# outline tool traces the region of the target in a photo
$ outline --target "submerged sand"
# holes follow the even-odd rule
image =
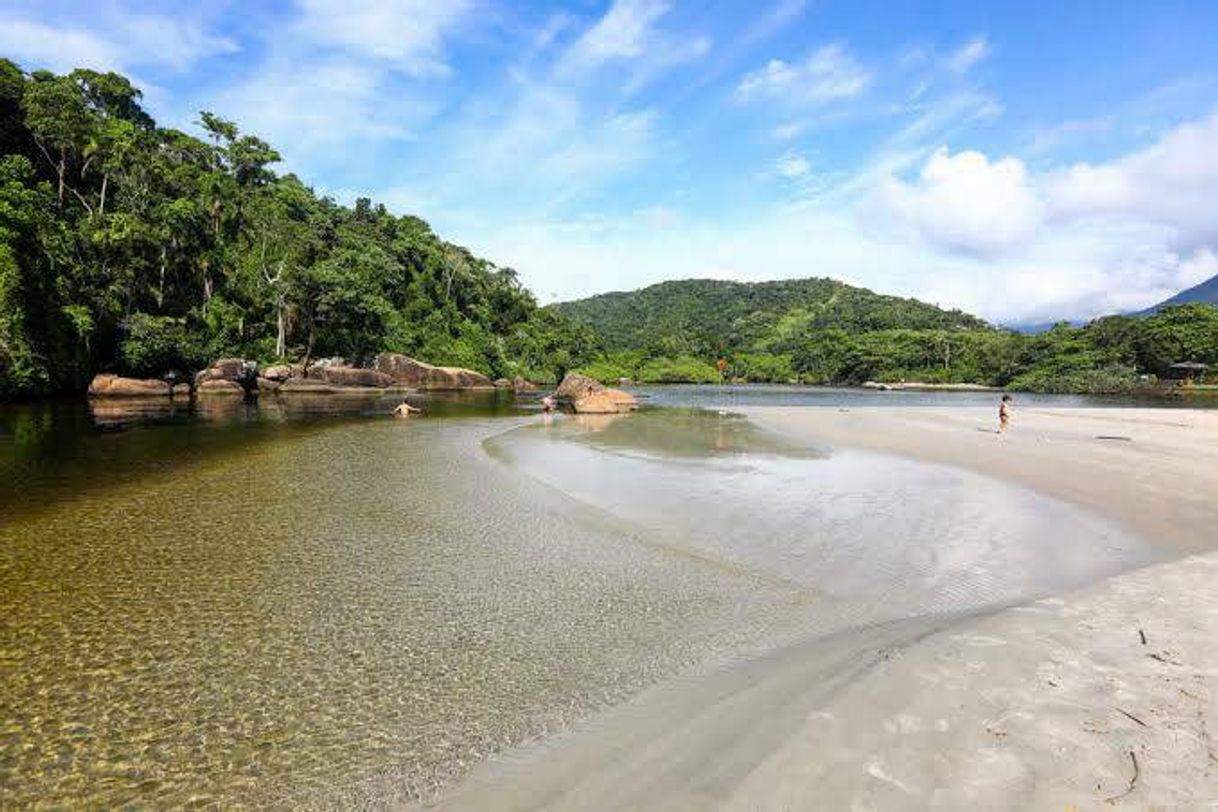
[[[452,809],[623,809],[988,808],[1204,807],[1218,799],[1218,552],[1218,475],[1218,411],[1117,409],[1019,410],[1011,433],[997,436],[991,409],[910,409],[756,408],[747,413],[759,425],[804,441],[855,447],[977,470],[1113,517],[1178,560],[1113,577],[1084,589],[985,616],[924,616],[808,641],[703,676],[660,686],[573,734],[480,770],[439,804]]]

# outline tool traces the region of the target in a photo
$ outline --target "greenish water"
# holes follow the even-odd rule
[[[228,404],[223,411],[119,416],[68,403],[0,411],[0,785],[4,806],[231,805],[295,807],[343,804],[425,796],[488,757],[569,726],[657,681],[774,647],[779,641],[925,613],[973,611],[1090,579],[1150,559],[1151,550],[1099,519],[967,473],[852,453],[792,445],[734,416],[672,408],[610,419],[545,418],[502,398],[426,402],[427,416],[402,422],[385,417],[392,401],[279,410]]]

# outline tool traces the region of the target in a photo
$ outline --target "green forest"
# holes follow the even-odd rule
[[[141,105],[142,93],[121,75],[81,69],[61,76],[47,71],[28,72],[0,58],[0,399],[79,391],[100,371],[140,377],[192,372],[223,356],[235,356],[267,363],[341,356],[358,365],[381,351],[401,352],[435,364],[469,367],[490,376],[553,382],[572,369],[606,380],[629,378],[641,382],[718,381],[717,360],[727,361],[726,376],[741,381],[854,384],[869,380],[979,383],[1041,391],[1126,391],[1182,360],[1218,364],[1218,308],[1200,303],[1168,308],[1147,317],[1106,317],[1079,328],[1062,325],[1035,337],[998,329],[973,316],[821,279],[746,284],[692,279],[541,308],[514,272],[441,239],[419,217],[395,215],[365,198],[348,207],[316,193],[298,177],[273,170],[280,158],[272,146],[221,117],[202,111],[198,136],[158,126]]]
[[[607,352],[585,370],[604,381],[622,377],[645,381],[718,381],[717,358],[727,361],[726,376],[736,380],[850,385],[870,381],[918,381],[930,383],[976,383],[1028,391],[1125,392],[1144,386],[1146,379],[1164,375],[1174,362],[1191,361],[1218,364],[1218,307],[1202,303],[1165,308],[1147,317],[1109,316],[1077,328],[1064,323],[1035,336],[996,328],[966,313],[945,310],[914,300],[881,295],[826,278],[757,283],[693,280],[666,282],[634,292],[606,294],[555,306],[559,312],[591,328]]]
[[[198,119],[204,138],[157,126],[141,105],[141,92],[121,75],[85,70],[25,73],[11,61],[0,59],[0,398],[83,390],[94,373],[105,370],[139,377],[199,369],[218,357],[236,356],[266,361],[341,356],[359,363],[384,350],[406,353],[433,363],[469,367],[494,377],[518,375],[547,382],[598,354],[590,332],[539,306],[514,273],[439,238],[419,217],[397,216],[363,198],[350,208],[316,195],[300,178],[271,169],[280,159],[271,145],[206,111]]]

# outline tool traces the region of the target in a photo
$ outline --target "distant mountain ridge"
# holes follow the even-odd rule
[[[762,336],[780,334],[786,329],[815,330],[838,329],[853,333],[893,329],[986,329],[992,327],[978,317],[956,310],[946,310],[914,299],[885,295],[827,278],[812,278],[751,283],[701,279],[662,282],[635,291],[607,293],[551,306],[561,314],[590,327],[609,350],[654,348],[669,352],[705,354],[753,344]]]
[[[1157,312],[1164,307],[1193,303],[1199,303],[1218,304],[1218,274],[1211,278],[1181,292],[1157,304],[1134,315],[1149,315]]]

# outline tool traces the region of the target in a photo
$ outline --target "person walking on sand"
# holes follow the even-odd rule
[[[1013,400],[1012,396],[1008,394],[1004,394],[1001,399],[998,412],[999,424],[998,433],[1003,434],[1007,432],[1010,423],[1013,405]]]

